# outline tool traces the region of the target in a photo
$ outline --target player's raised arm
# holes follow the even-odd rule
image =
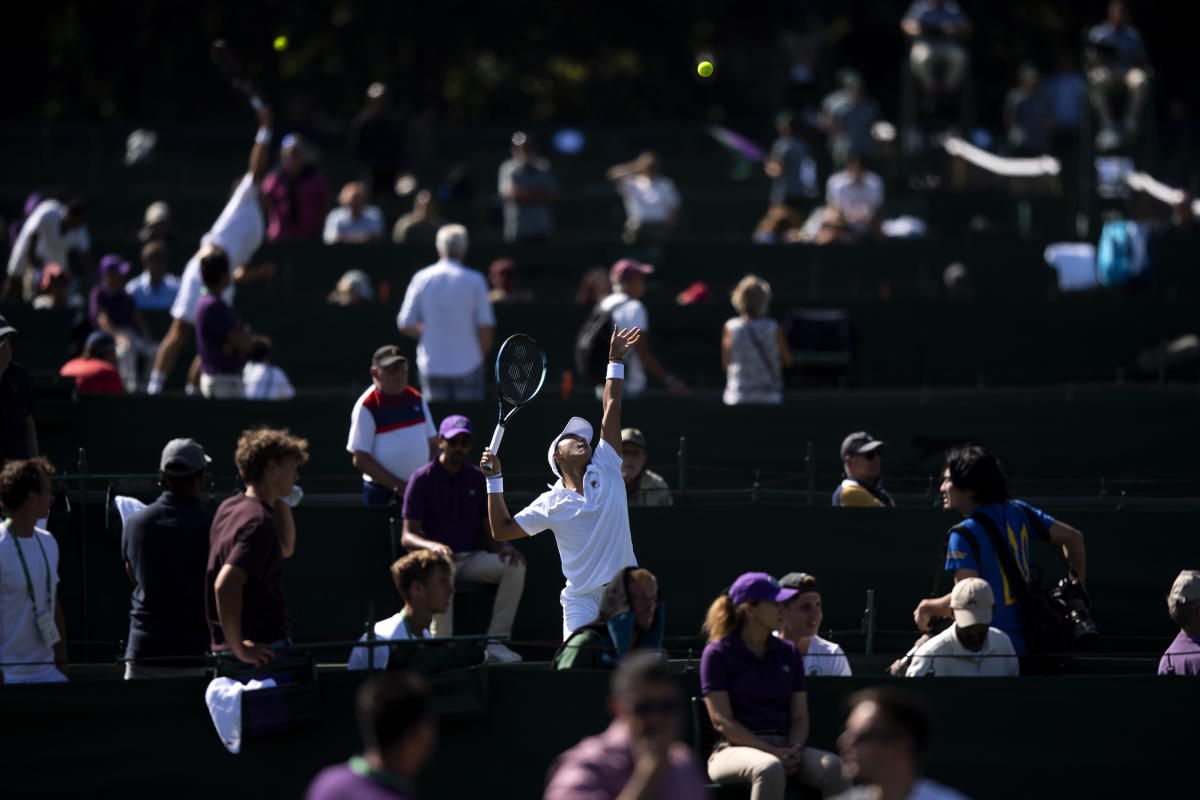
[[[503,542],[528,537],[528,533],[515,522],[507,507],[503,494],[502,472],[498,457],[486,446],[479,464],[487,476],[488,519],[491,536],[494,541]]]
[[[268,171],[271,146],[273,116],[270,107],[263,105],[257,112],[260,126],[255,138],[255,143],[251,151],[249,162],[249,170],[255,183],[260,183]]]
[[[624,358],[636,345],[640,338],[641,330],[637,327],[618,330],[615,324],[610,342],[609,360],[603,397],[603,412],[601,430],[601,436],[619,455],[622,449],[621,436],[621,422],[620,418],[622,389],[624,376]]]

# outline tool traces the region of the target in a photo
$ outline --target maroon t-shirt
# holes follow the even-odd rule
[[[266,504],[241,492],[227,499],[219,506],[210,530],[205,592],[207,615],[213,650],[229,649],[217,613],[215,581],[224,564],[236,565],[249,575],[243,590],[242,607],[242,637],[265,645],[290,637],[291,618],[286,607],[283,570],[283,557],[271,510]]]

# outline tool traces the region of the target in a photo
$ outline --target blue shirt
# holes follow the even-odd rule
[[[961,525],[975,540],[975,546],[968,542],[961,530],[952,530],[949,537],[945,570],[974,569],[990,586],[997,601],[992,626],[1008,634],[1017,655],[1024,655],[1027,650],[1017,594],[1012,591],[992,547],[987,533],[978,522],[967,518]],[[1030,580],[1030,535],[1035,532],[1044,540],[1048,540],[1048,532],[1055,520],[1049,515],[1020,501],[1008,501],[982,506],[975,511],[987,514],[1005,537],[1027,584]],[[1041,522],[1042,531],[1030,531],[1028,519],[1022,509],[1027,509],[1033,517]],[[980,554],[977,562],[975,555],[976,550]]]
[[[934,41],[945,38],[944,33],[940,30],[941,26],[965,22],[969,19],[954,0],[948,0],[939,8],[929,0],[918,0],[911,5],[903,19],[916,21],[923,29],[922,34],[918,37],[918,41]]]
[[[780,162],[782,169],[781,176],[773,180],[770,195],[770,202],[781,205],[791,200],[815,196],[815,182],[816,178],[815,165],[808,153],[808,148],[801,139],[793,137],[780,137],[772,146],[769,157],[773,160]]]
[[[173,303],[179,290],[180,282],[178,277],[170,273],[164,274],[157,290],[153,287],[148,272],[143,272],[126,284],[126,293],[133,298],[135,306],[141,310],[169,310]]]
[[[788,732],[790,728],[791,699],[794,693],[806,691],[802,656],[791,641],[768,635],[765,656],[760,658],[750,651],[737,631],[728,637],[708,644],[702,654],[700,672],[701,692],[705,695],[718,691],[728,691],[733,718],[753,732]]]

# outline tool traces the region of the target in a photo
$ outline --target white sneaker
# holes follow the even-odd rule
[[[523,661],[523,657],[500,642],[492,642],[485,649],[486,660],[490,663],[504,664]]]

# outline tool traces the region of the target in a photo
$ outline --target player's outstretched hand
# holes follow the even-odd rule
[[[497,455],[493,454],[489,447],[485,447],[480,462],[480,467],[487,477],[493,477],[501,474],[502,469]]]
[[[273,124],[273,113],[269,105],[264,104],[256,113],[261,127],[270,129]]]
[[[636,327],[619,330],[614,323],[610,347],[609,360],[622,360],[627,353],[634,349],[640,338],[640,328]]]

